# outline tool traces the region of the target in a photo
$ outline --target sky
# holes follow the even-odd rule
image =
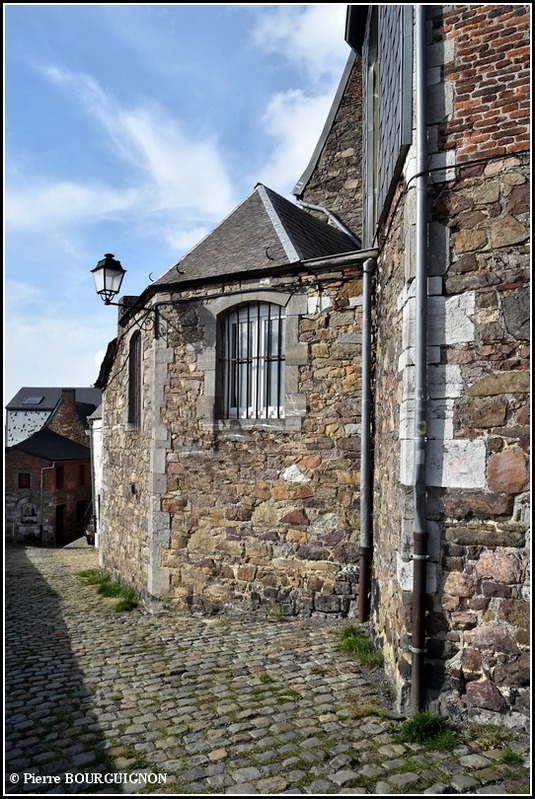
[[[106,307],[95,293],[91,270],[106,253],[113,253],[127,271],[120,293],[138,295],[214,229],[261,182],[289,199],[317,144],[350,52],[344,40],[346,4],[231,5],[211,4],[5,4],[4,24],[4,407],[23,386],[89,387],[95,383],[107,344],[116,334],[116,307]]]

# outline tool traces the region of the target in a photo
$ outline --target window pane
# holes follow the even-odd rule
[[[129,371],[128,378],[128,412],[127,421],[136,429],[140,428],[141,416],[141,335],[137,330],[130,339],[128,366]]]
[[[27,489],[31,487],[30,484],[30,473],[20,473],[18,476],[18,487],[22,489]]]
[[[252,303],[240,307],[228,315],[225,327],[225,341],[223,357],[223,378],[225,405],[224,412],[227,417],[254,418],[278,417],[283,415],[282,399],[283,395],[284,365],[284,311],[280,306],[266,303]]]

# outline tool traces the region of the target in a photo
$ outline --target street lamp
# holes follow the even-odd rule
[[[153,329],[155,338],[159,338],[165,334],[165,328],[160,326],[159,315],[159,308],[162,303],[157,303],[150,307],[143,306],[137,302],[138,297],[128,297],[129,303],[112,302],[120,290],[123,278],[126,272],[119,261],[115,259],[113,254],[107,253],[91,271],[93,275],[97,294],[101,297],[105,305],[114,305],[122,308],[125,315],[130,312],[134,323],[139,328],[145,330]],[[139,311],[144,312],[140,319],[137,315]]]
[[[97,294],[101,297],[106,305],[111,305],[114,297],[119,293],[123,278],[126,272],[119,261],[115,259],[113,254],[107,253],[102,260],[98,262],[95,268],[91,271],[94,277],[95,285]]]

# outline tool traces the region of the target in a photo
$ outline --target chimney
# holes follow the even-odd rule
[[[49,429],[72,440],[79,440],[80,434],[80,425],[76,417],[76,389],[72,388],[63,388],[61,391],[61,397],[47,424]]]
[[[76,397],[76,390],[73,388],[62,388],[61,392],[60,405],[61,412],[69,419],[74,419],[75,415]]]

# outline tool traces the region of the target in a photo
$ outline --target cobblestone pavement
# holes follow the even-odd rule
[[[53,550],[16,548],[6,550],[6,792],[33,794],[260,794],[530,794],[528,735],[487,729],[453,751],[431,751],[419,745],[393,743],[393,730],[403,722],[390,713],[382,672],[360,669],[351,656],[338,653],[336,629],[311,623],[149,614],[139,609],[118,614],[113,606],[75,576],[78,571],[98,566],[94,548]]]

